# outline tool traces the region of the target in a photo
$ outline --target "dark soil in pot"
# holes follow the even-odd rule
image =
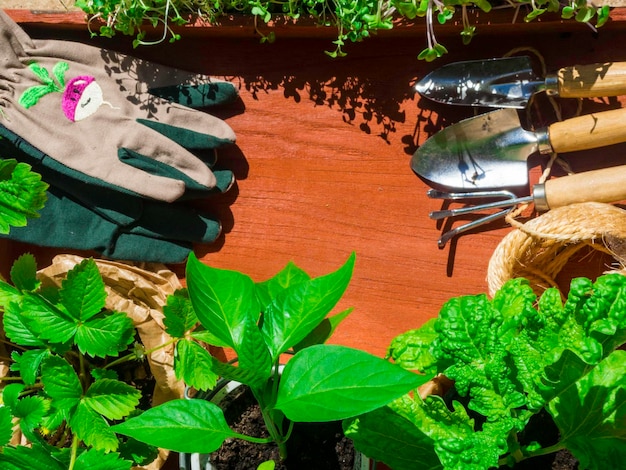
[[[228,439],[217,452],[211,453],[211,462],[217,470],[247,470],[256,469],[259,464],[268,460],[275,460],[277,470],[352,470],[354,459],[354,448],[351,441],[344,436],[339,422],[331,423],[296,423],[291,436],[287,443],[289,458],[284,462],[279,462],[279,455],[277,446],[273,444],[266,445],[249,443],[239,439]],[[234,431],[256,437],[268,437],[261,412],[248,388],[243,385],[227,396],[229,402],[220,404],[225,411],[225,417]]]
[[[544,409],[541,412],[532,417],[525,430],[526,435],[521,434],[521,442],[526,445],[531,441],[538,441],[542,446],[546,447],[555,444],[559,438],[559,431],[549,414]],[[541,456],[530,458],[515,465],[514,470],[578,470],[578,461],[567,449],[563,449],[558,452]]]

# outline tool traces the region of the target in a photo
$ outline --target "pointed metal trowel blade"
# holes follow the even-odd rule
[[[524,108],[533,94],[545,88],[545,80],[533,73],[530,57],[525,56],[512,57],[472,61],[455,62],[445,65],[425,76],[416,86],[416,90],[423,96],[434,101],[446,104],[457,105],[508,108]]]
[[[501,109],[464,120],[449,126],[431,137],[417,149],[411,160],[411,167],[418,175],[432,183],[454,189],[473,190],[503,188],[524,186],[528,184],[528,157],[538,150],[538,134],[522,128],[517,111],[513,109]]]

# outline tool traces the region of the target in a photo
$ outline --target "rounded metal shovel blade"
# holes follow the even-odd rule
[[[528,184],[528,173],[527,160],[530,155],[538,150],[538,138],[535,133],[522,128],[517,111],[513,109],[502,109],[467,119],[446,128],[429,138],[414,154],[411,161],[411,167],[421,177],[433,183],[454,189],[471,190],[524,186]]]

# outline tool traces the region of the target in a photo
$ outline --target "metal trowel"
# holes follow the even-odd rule
[[[538,76],[533,70],[530,57],[524,56],[512,57],[450,63],[428,74],[416,85],[416,89],[422,96],[441,103],[456,105],[509,108],[525,108],[531,96],[538,92],[542,92],[567,98],[605,97],[626,94],[626,62],[613,62],[571,66],[560,69],[555,74],[544,77]]]
[[[626,141],[626,108],[593,113],[558,122],[537,131],[523,129],[516,109],[505,108],[463,120],[446,128],[429,138],[414,154],[411,161],[411,167],[418,175],[432,183],[454,189],[473,190],[524,186],[528,184],[528,170],[527,159],[532,153],[568,152],[585,150],[620,143]]]

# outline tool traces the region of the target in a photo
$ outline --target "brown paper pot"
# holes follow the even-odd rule
[[[163,265],[145,263],[139,266],[103,260],[95,260],[104,281],[107,293],[107,308],[127,313],[134,323],[146,351],[167,342],[171,338],[164,330],[162,307],[166,302],[167,296],[182,287],[176,275]],[[159,350],[147,356],[150,369],[156,381],[152,403],[154,405],[176,398],[182,398],[184,394],[184,384],[176,379],[173,368],[174,350],[173,345]],[[52,265],[39,271],[38,275],[43,285],[60,285],[72,268],[84,259],[74,255],[58,255],[53,260]],[[159,469],[166,463],[168,451],[160,449],[158,458],[149,465],[134,469],[155,470]],[[8,365],[0,362],[0,374],[5,375],[8,371]],[[20,441],[21,435],[14,436],[16,443]],[[1,342],[0,347],[5,349]]]
[[[612,256],[617,263],[619,272],[623,272],[626,261],[626,211],[614,205],[590,202],[572,205],[552,210],[527,222],[506,235],[494,251],[488,266],[487,280],[489,292],[491,296],[509,279],[519,277],[528,279],[535,292],[539,295],[548,287],[559,287],[557,277],[571,258],[585,248]]]

